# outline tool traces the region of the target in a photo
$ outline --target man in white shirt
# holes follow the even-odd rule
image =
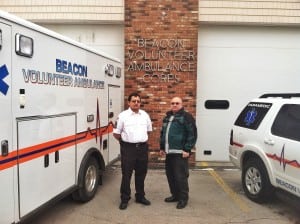
[[[135,171],[135,189],[136,191],[135,196],[136,202],[146,205],[151,205],[150,201],[145,198],[144,181],[147,173],[148,163],[148,132],[152,132],[152,125],[150,117],[145,111],[140,109],[141,99],[139,93],[132,93],[128,98],[128,102],[129,108],[119,114],[113,133],[114,137],[120,142],[121,158],[122,178],[120,190],[121,196],[121,202],[119,208],[122,210],[126,209],[131,196],[131,191],[130,184],[133,171]]]

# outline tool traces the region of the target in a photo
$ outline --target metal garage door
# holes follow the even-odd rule
[[[196,161],[228,161],[228,149],[230,129],[237,115],[249,100],[264,93],[277,92],[300,92],[300,28],[281,27],[227,26],[217,26],[201,25],[199,29],[198,46],[198,65],[197,96],[197,123],[199,134],[199,139],[196,146]]]

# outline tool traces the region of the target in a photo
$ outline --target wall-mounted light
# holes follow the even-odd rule
[[[111,76],[115,75],[114,74],[114,66],[110,64],[107,64],[105,67],[105,74]]]
[[[121,68],[119,67],[117,67],[116,73],[116,77],[119,78],[121,77]]]
[[[33,55],[33,39],[29,37],[20,34],[16,34],[16,53],[19,55],[27,57],[32,57]]]
[[[93,122],[94,120],[94,115],[92,114],[88,115],[87,116],[87,122]]]

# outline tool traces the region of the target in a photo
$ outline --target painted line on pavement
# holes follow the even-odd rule
[[[213,169],[207,169],[207,170],[210,174],[221,187],[230,197],[238,206],[243,212],[247,213],[250,209],[242,200],[239,195],[234,192],[226,183]],[[205,162],[201,162],[201,165],[206,166],[208,166],[209,165]]]

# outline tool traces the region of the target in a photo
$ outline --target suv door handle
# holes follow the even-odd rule
[[[270,145],[274,145],[275,144],[274,140],[270,139],[264,139],[264,143]]]

